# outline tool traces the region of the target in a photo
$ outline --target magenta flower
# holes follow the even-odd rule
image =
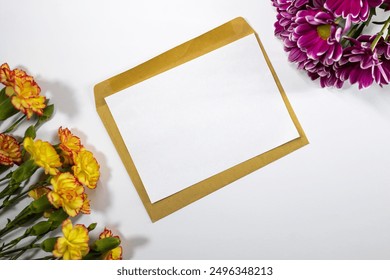
[[[384,0],[353,0],[349,1],[343,0],[326,0],[324,7],[328,10],[333,12],[336,17],[342,17],[346,19],[349,18],[355,22],[361,21],[365,21],[368,19],[370,8],[378,7],[382,4]]]
[[[294,13],[294,9],[296,10],[295,12],[296,14],[296,11],[305,5],[309,3],[309,0],[270,0],[273,2],[273,6],[277,8],[279,10],[287,11],[290,13]]]
[[[376,36],[361,35],[356,39],[349,39],[353,45],[345,49],[343,57],[336,66],[336,71],[340,80],[344,81],[348,80],[352,84],[358,83],[359,89],[367,88],[372,85],[375,81],[381,85],[388,84],[390,77],[390,48],[389,43],[387,43],[382,40],[373,51],[371,45]]]
[[[358,84],[360,90],[376,83],[381,86],[390,84],[390,35],[389,31],[390,18],[386,21],[375,23],[383,26],[379,33],[372,35],[362,35],[368,25],[368,19],[376,15],[372,11],[379,7],[385,11],[390,11],[390,0],[271,0],[277,11],[277,21],[275,25],[275,35],[283,41],[285,50],[288,54],[288,60],[296,64],[298,68],[305,71],[312,80],[319,80],[321,87],[334,87],[341,88],[347,80],[352,84]]]
[[[308,59],[306,52],[302,51],[297,45],[297,43],[298,42],[287,39],[283,42],[285,43],[285,48],[284,46],[285,51],[289,53],[289,57],[288,58],[290,62],[297,63],[299,69],[303,69],[304,67],[302,66]]]
[[[374,69],[374,74],[375,80],[380,86],[387,85],[390,83],[390,42],[387,42],[383,40],[381,40],[376,47],[376,51],[378,55],[378,58],[381,62],[379,66]]]
[[[285,43],[285,49],[289,54],[289,61],[296,63],[299,69],[305,70],[310,78],[313,80],[319,79],[321,87],[335,87],[340,88],[343,86],[344,82],[340,80],[337,76],[335,71],[333,65],[325,65],[318,60],[314,60],[307,57],[307,54],[300,49],[294,41],[286,40]]]
[[[306,10],[302,10],[298,12],[295,21],[296,25],[293,36],[297,42],[297,46],[305,52],[307,53],[308,58],[315,60],[320,60],[325,64],[330,65],[341,58],[343,49],[340,42],[343,29],[335,23],[335,18],[331,13],[323,11],[320,9],[310,9]]]
[[[374,73],[376,82],[381,86],[386,85],[388,85],[390,82],[390,58],[383,60],[380,68],[376,68]]]
[[[293,22],[293,18],[295,17],[297,12],[307,4],[310,0],[272,0],[273,4],[277,9],[278,14],[277,15],[277,21],[274,26],[275,26],[275,35],[281,39],[288,38],[292,31],[290,27]]]
[[[311,70],[307,70],[308,72],[309,77],[313,80],[315,80],[319,79],[321,87],[325,88],[326,87],[333,87],[342,88],[344,84],[344,81],[343,81],[338,77],[334,67],[335,65],[328,66],[320,63],[316,63],[316,61],[313,61]],[[305,67],[308,68],[309,64]]]

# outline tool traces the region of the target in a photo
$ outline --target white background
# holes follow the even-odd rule
[[[272,35],[276,13],[270,2],[265,0],[131,1],[48,1],[6,1],[0,0],[1,34],[0,60],[9,63],[11,68],[22,67],[36,77],[44,92],[57,107],[55,117],[40,130],[38,137],[47,140],[55,139],[57,128],[62,125],[69,128],[81,138],[86,147],[94,152],[101,165],[102,176],[97,189],[89,194],[92,200],[92,214],[81,218],[78,222],[87,223],[96,221],[100,230],[106,225],[122,237],[125,259],[388,259],[390,255],[390,129],[390,89],[375,87],[361,92],[354,87],[348,87],[343,90],[322,89],[288,62],[281,43]],[[95,110],[93,88],[96,83],[129,69],[162,52],[238,16],[243,16],[259,34],[263,42],[311,144],[238,181],[154,224],[150,220]]]

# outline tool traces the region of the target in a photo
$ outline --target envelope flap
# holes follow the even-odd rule
[[[200,36],[195,38],[153,58],[138,66],[102,82],[96,85],[94,89],[96,106],[98,108],[106,104],[104,98],[108,96],[147,79],[180,65],[221,47],[255,32],[251,27],[241,16],[235,19]]]

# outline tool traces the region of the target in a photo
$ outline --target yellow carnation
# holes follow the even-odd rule
[[[94,157],[92,153],[86,150],[83,150],[76,155],[75,154],[74,161],[74,165],[72,169],[75,176],[79,181],[79,182],[83,184],[91,189],[95,189],[100,176],[100,170],[99,172],[100,167],[97,161]]]
[[[39,140],[34,142],[32,138],[26,137],[24,140],[23,145],[26,151],[30,154],[32,159],[34,160],[35,164],[45,169],[45,174],[55,175],[59,173],[57,168],[62,166],[61,164],[59,156],[54,148],[50,143]]]
[[[90,214],[91,212],[90,204],[90,200],[88,198],[86,193],[84,193],[83,196],[84,201],[82,206],[80,210],[83,214]]]
[[[12,71],[10,69],[8,64],[6,63],[5,63],[0,66],[0,83],[4,84],[6,86],[11,86],[13,85],[11,75]]]
[[[51,180],[51,183],[53,187],[52,191],[48,193],[48,198],[51,204],[56,208],[62,207],[67,214],[72,217],[76,216],[81,210],[83,207],[86,196],[84,194],[84,188],[76,179],[71,173],[67,172],[53,177]]]
[[[32,77],[26,75],[24,71],[20,70],[15,72],[13,91],[8,90],[6,94],[11,96],[11,102],[16,109],[20,110],[23,114],[27,115],[28,120],[34,113],[39,115],[43,115],[43,110],[46,106],[46,99],[44,96],[40,96],[40,88],[32,78]]]
[[[61,126],[58,130],[58,136],[60,140],[59,149],[60,147],[61,152],[61,156],[62,156],[64,160],[64,164],[71,165],[73,164],[73,157],[83,149],[80,138],[72,134],[70,130],[67,128],[63,129]]]
[[[122,247],[120,246],[117,247],[105,253],[102,257],[103,259],[108,260],[122,260]],[[103,232],[99,235],[99,239],[102,239],[110,237],[114,237],[119,239],[120,240],[119,236],[113,236],[112,231],[106,228],[105,228]]]
[[[47,195],[51,190],[50,188],[46,187],[41,187],[34,189],[28,192],[28,195],[35,200],[36,200],[43,196],[43,195]]]
[[[58,258],[62,258],[65,260],[79,260],[86,255],[89,251],[89,247],[88,243],[89,239],[88,232],[87,228],[83,225],[78,224],[73,227],[70,219],[66,219],[62,224],[62,229],[63,237],[58,238],[55,245],[53,255]]]
[[[44,96],[40,96],[41,89],[31,76],[27,75],[25,71],[19,69],[15,69],[11,71],[8,64],[4,63],[4,64],[0,66],[0,82],[6,86],[6,94],[11,98],[11,102],[13,106],[27,116],[29,120],[34,113],[39,115],[43,115],[43,110],[46,106],[46,99]]]

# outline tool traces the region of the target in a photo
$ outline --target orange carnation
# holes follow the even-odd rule
[[[105,253],[102,257],[103,259],[108,260],[122,260],[122,247],[120,246],[117,247]],[[104,239],[109,237],[113,237],[118,239],[120,240],[119,236],[114,236],[111,230],[105,228],[103,232],[99,235],[99,239]]]
[[[11,136],[4,134],[0,134],[0,165],[7,165],[9,166],[15,164],[13,163],[20,164],[22,160],[21,149],[20,151],[20,146],[16,140],[16,139]]]
[[[0,66],[0,82],[6,86],[6,94],[11,98],[11,102],[13,106],[27,116],[29,120],[33,114],[41,115],[43,114],[43,110],[46,106],[46,99],[44,96],[40,96],[41,89],[31,76],[27,75],[25,71],[19,69],[15,69],[11,71],[8,65],[5,63]]]
[[[5,63],[0,66],[0,83],[4,84],[6,86],[12,86],[13,84],[11,78],[11,71],[8,64],[6,63]]]
[[[73,157],[79,152],[83,149],[80,138],[72,134],[70,130],[67,128],[63,129],[61,126],[58,130],[58,136],[60,140],[59,149],[60,147],[61,152],[61,156],[62,156],[64,160],[64,164],[71,165],[73,164]]]

